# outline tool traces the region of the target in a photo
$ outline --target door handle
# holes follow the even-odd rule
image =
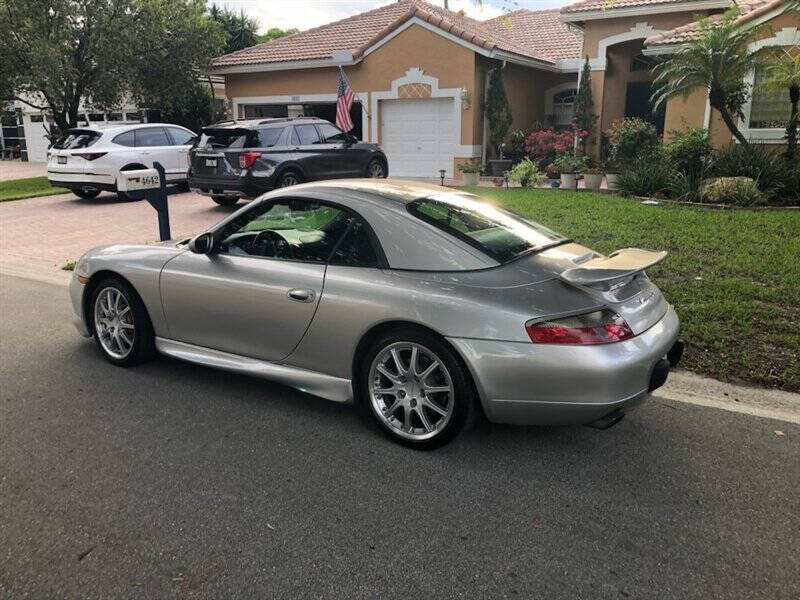
[[[301,302],[308,303],[312,302],[314,300],[315,294],[312,290],[296,288],[296,289],[289,290],[288,294],[287,294],[290,299]]]

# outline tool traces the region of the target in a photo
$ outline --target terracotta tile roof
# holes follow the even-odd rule
[[[496,19],[482,22],[419,0],[400,0],[382,7],[325,25],[219,57],[212,62],[217,67],[296,61],[330,59],[335,52],[345,51],[352,52],[354,57],[359,57],[373,44],[410,19],[415,17],[486,50],[503,50],[523,57],[550,63],[557,58],[578,56],[580,43],[575,44],[575,35],[555,17],[557,11],[517,11],[508,15],[512,25],[510,29]],[[538,30],[537,43],[532,42],[534,36],[515,31],[514,22],[522,24],[527,22],[536,27],[548,27],[547,31]],[[566,48],[561,48],[560,43],[567,44]]]
[[[538,55],[547,57],[551,60],[561,59],[580,58],[582,35],[578,32],[568,27],[559,20],[560,9],[538,11],[517,10],[484,22],[499,33]]]
[[[696,1],[697,0],[584,0],[568,5],[561,9],[561,13],[571,13],[629,8],[663,4],[673,4]]]
[[[695,21],[650,37],[645,40],[645,45],[649,47],[656,47],[683,43],[696,38],[699,32],[699,23]],[[785,0],[738,0],[738,5],[741,9],[742,13],[737,20],[738,23],[745,23],[785,3]],[[711,22],[718,21],[722,16],[722,12],[708,17]]]

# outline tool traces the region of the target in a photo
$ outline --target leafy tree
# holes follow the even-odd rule
[[[257,33],[259,25],[258,21],[246,15],[242,9],[238,12],[225,8],[220,8],[214,3],[209,10],[209,15],[212,20],[220,24],[224,31],[225,35],[225,47],[222,53],[226,54],[250,47],[260,42],[259,37]]]
[[[57,126],[63,130],[77,125],[80,104],[99,110],[115,110],[128,101],[139,104],[145,100],[184,96],[191,90],[198,75],[223,48],[223,35],[220,27],[205,15],[205,0],[0,0],[0,90],[0,100],[19,100],[33,107],[51,111]]]
[[[678,96],[687,97],[698,88],[708,89],[710,106],[718,111],[733,136],[743,145],[749,144],[736,125],[736,118],[742,116],[742,108],[751,93],[744,80],[745,76],[759,65],[762,50],[751,51],[748,46],[764,28],[759,26],[743,28],[737,22],[740,12],[736,7],[725,12],[717,22],[705,17],[699,21],[699,35],[694,39],[687,42],[668,58],[654,66],[655,79],[654,84],[655,90],[651,98],[654,108],[658,108],[670,98]]]
[[[182,96],[172,96],[164,99],[160,105],[154,102],[149,105],[159,108],[161,112],[161,118],[165,122],[181,125],[195,132],[199,132],[200,129],[216,120],[214,112],[214,100],[207,86],[196,80],[190,89]]]
[[[800,100],[800,54],[793,57],[784,49],[785,55],[781,61],[767,67],[770,78],[761,87],[768,91],[781,91],[788,90],[791,107],[791,112],[787,128],[787,156],[791,162],[796,158],[797,154],[798,104]]]
[[[496,150],[498,159],[502,157],[502,144],[508,132],[512,119],[511,111],[506,92],[503,79],[502,68],[496,68],[491,71],[489,85],[486,109],[486,114],[489,122],[490,136],[491,143]]]
[[[279,28],[270,28],[268,31],[258,36],[258,43],[263,43],[271,41],[279,38],[298,33],[299,30],[295,28],[292,28],[284,30]]]

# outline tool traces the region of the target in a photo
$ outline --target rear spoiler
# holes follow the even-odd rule
[[[614,252],[607,257],[594,258],[580,265],[563,271],[558,277],[569,283],[591,286],[634,275],[662,261],[667,255],[666,251],[656,252],[632,248],[626,248]]]

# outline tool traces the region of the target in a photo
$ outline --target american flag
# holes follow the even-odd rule
[[[336,121],[336,125],[341,131],[348,132],[354,127],[350,114],[350,110],[354,99],[354,93],[345,80],[342,73],[339,73],[338,90]]]

